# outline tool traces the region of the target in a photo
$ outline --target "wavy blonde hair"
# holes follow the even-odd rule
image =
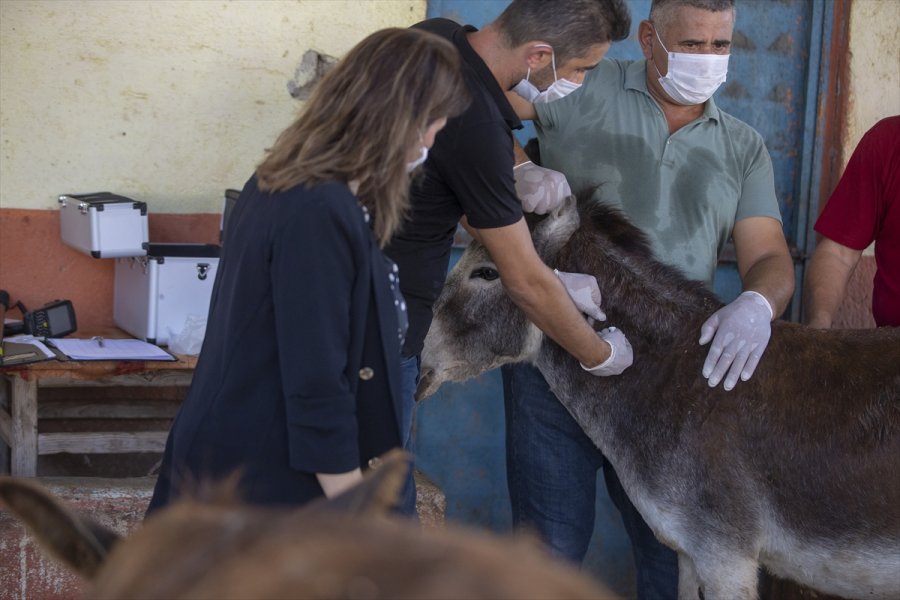
[[[318,84],[296,121],[281,133],[256,170],[260,190],[271,193],[284,191],[302,183],[311,185],[330,180],[358,183],[357,196],[373,216],[373,230],[382,248],[400,225],[407,209],[410,179],[406,169],[408,155],[429,124],[442,117],[455,117],[469,105],[469,95],[460,72],[460,58],[454,46],[436,35],[416,29],[389,28],[375,32],[358,43]]]

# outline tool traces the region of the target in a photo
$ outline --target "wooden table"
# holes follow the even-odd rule
[[[39,390],[43,388],[67,388],[116,386],[137,387],[186,386],[190,385],[197,357],[176,355],[177,361],[48,361],[0,368],[0,437],[9,449],[10,472],[14,475],[36,476],[38,456],[63,452],[86,453],[163,452],[167,431],[123,431],[38,433]],[[62,401],[52,408],[54,418],[110,418],[133,419],[170,417],[147,405],[131,406],[126,402],[103,402],[81,402],[71,406]],[[1,452],[0,472],[5,471],[5,452]]]

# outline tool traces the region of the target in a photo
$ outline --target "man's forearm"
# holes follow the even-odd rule
[[[605,361],[611,355],[611,346],[600,338],[588,324],[569,296],[565,288],[554,273],[538,257],[531,240],[531,236],[524,218],[516,223],[505,227],[478,230],[478,234],[493,259],[500,275],[501,281],[511,298],[535,325],[587,367],[592,367]]]
[[[803,321],[806,325],[816,328],[831,328],[835,317],[842,303],[845,290],[845,286],[838,286],[836,282],[828,283],[826,278],[816,277],[814,281],[807,279],[804,286],[804,302]]]
[[[812,327],[823,328],[830,328],[844,298],[848,282],[862,253],[840,245],[826,238],[822,239],[809,263],[804,283],[804,323]]]
[[[795,283],[793,263],[789,256],[773,255],[758,261],[743,277],[744,291],[755,291],[763,295],[770,304],[773,314],[773,319],[778,318],[785,310],[793,295],[795,288]]]
[[[611,347],[601,340],[572,302],[561,281],[547,268],[547,277],[541,277],[540,281],[520,289],[508,286],[507,291],[512,299],[538,328],[580,361],[584,365],[589,367],[597,365],[609,358]]]
[[[752,291],[760,294],[765,298],[771,309],[773,320],[782,314],[793,296],[795,285],[795,278],[793,262],[779,221],[768,217],[750,217],[736,222],[732,234],[734,240],[738,266],[744,291]]]

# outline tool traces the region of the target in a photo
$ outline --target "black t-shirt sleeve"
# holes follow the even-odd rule
[[[459,123],[449,131],[441,132],[447,136],[440,143],[435,145],[437,167],[444,182],[457,198],[470,225],[476,228],[493,228],[506,226],[517,222],[522,216],[521,204],[516,195],[512,167],[514,161],[512,135],[501,123],[495,121]]]

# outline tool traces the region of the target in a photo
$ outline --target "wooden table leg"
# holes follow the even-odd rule
[[[9,396],[11,385],[9,378],[0,373],[0,474],[10,474],[10,454],[12,426],[11,407]]]
[[[18,376],[12,376],[11,381],[10,399],[12,420],[11,443],[11,473],[15,476],[36,476],[38,449],[37,410],[37,383],[34,379],[26,380]]]

